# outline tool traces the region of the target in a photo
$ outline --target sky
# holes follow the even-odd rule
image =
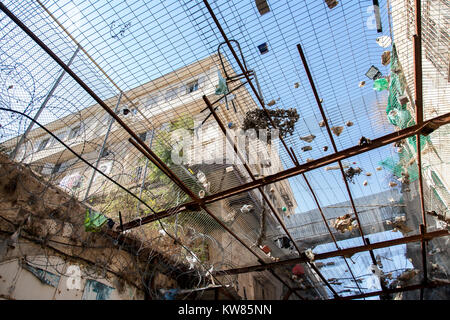
[[[237,40],[240,44],[247,64],[257,75],[265,101],[279,99],[274,108],[296,108],[300,116],[294,135],[286,139],[288,145],[293,147],[301,163],[308,158],[319,158],[333,151],[325,130],[318,126],[321,117],[296,48],[301,43],[331,126],[344,126],[344,131],[339,137],[334,137],[339,150],[355,145],[361,136],[375,138],[393,131],[393,126],[383,122],[383,107],[386,103],[386,92],[376,93],[372,88],[372,81],[363,75],[371,65],[377,66],[383,74],[388,74],[388,68],[381,65],[380,58],[382,52],[391,48],[381,48],[375,41],[378,36],[389,35],[385,1],[381,1],[382,33],[378,33],[374,25],[372,1],[341,1],[338,6],[330,10],[320,1],[269,1],[271,11],[263,16],[259,15],[253,1],[210,1],[211,5],[229,38]],[[198,1],[89,1],[47,0],[42,2],[122,90],[130,89],[216,52],[218,44],[223,40],[203,4]],[[385,171],[379,172],[375,170],[381,160],[393,155],[393,148],[385,147],[348,160],[348,165],[354,162],[366,172],[371,172],[373,177],[360,176],[350,187],[355,198],[388,189]],[[322,206],[349,199],[339,170],[327,171],[321,168],[306,174]],[[104,99],[118,94],[114,86],[102,84],[104,77],[97,72],[98,82],[92,75],[95,71],[86,72],[82,64],[73,66],[85,81]],[[297,212],[308,211],[316,207],[303,180],[298,176],[290,180],[298,205]],[[90,105],[90,98],[75,100],[69,98],[64,111],[50,112],[44,117],[47,122],[77,108]],[[7,6],[38,21],[42,17],[48,17],[36,10],[26,13],[27,1],[6,1]],[[63,60],[68,61],[75,47],[57,45],[49,38]],[[317,136],[311,145],[314,149],[306,154],[300,150],[306,144],[298,138],[310,134]],[[54,67],[55,73],[39,86],[41,97],[59,73]],[[292,167],[292,162],[281,145],[279,149],[285,168]],[[266,42],[270,51],[262,56],[258,51],[257,45]],[[29,70],[38,70],[37,62],[29,62]],[[239,70],[229,53],[225,51],[235,70]],[[360,89],[358,83],[365,80],[367,85]],[[364,179],[370,182],[366,188],[361,185]],[[351,127],[345,127],[347,120],[355,124]],[[294,82],[300,82],[300,88],[294,89]],[[324,145],[328,146],[329,152],[321,151]],[[39,30],[44,36],[47,30]]]

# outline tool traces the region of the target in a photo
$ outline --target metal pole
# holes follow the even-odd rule
[[[110,116],[107,131],[100,150],[95,164],[95,168],[97,169],[107,142],[112,126],[114,122],[114,118]],[[88,197],[93,181],[94,177],[96,173],[96,170],[94,170],[90,178],[89,182],[83,201],[85,201]],[[119,107],[122,96],[122,93],[120,93],[115,107],[114,112],[116,113]]]
[[[63,68],[61,73],[55,82],[45,98],[30,124],[29,125],[22,136],[21,137],[15,148],[11,154],[10,157],[11,160],[14,160],[16,156],[19,149],[24,142],[35,123],[47,104],[66,72]],[[70,66],[80,49],[79,45],[77,47],[70,59],[67,65],[68,66]]]
[[[139,199],[141,199],[142,194],[145,183],[145,181],[148,165],[149,161],[147,158],[146,160],[143,175],[143,179],[141,184],[139,196]],[[149,146],[151,149],[152,145],[154,136],[154,131],[156,130],[152,130],[151,140],[150,141]],[[139,216],[139,205],[140,203],[138,201],[137,205],[136,210],[137,208],[137,213]]]
[[[421,14],[421,0],[415,0],[415,34],[413,37],[414,65],[414,76],[415,98],[415,116],[417,125],[423,125],[423,81],[422,58],[422,37]],[[417,161],[419,177],[419,194],[422,217],[423,224],[420,225],[420,230],[422,234],[426,232],[427,228],[427,224],[425,211],[423,183],[420,132],[416,136]],[[428,281],[427,270],[426,248],[426,244],[423,240],[421,244],[423,271],[423,283],[426,285]],[[420,290],[420,300],[423,300],[424,289],[423,286]]]

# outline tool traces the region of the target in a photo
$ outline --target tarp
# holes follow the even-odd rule
[[[401,69],[396,50],[395,43],[392,45],[391,64],[390,68],[391,72],[389,86],[389,90],[388,103],[386,109],[387,118],[390,123],[399,128],[402,129],[415,125],[413,117],[407,107],[407,104],[401,104],[398,98],[405,94],[405,89],[401,79]],[[414,156],[410,150],[417,151],[416,138],[415,135],[406,139],[407,143],[398,154],[398,161],[391,157],[390,157],[378,163],[390,171],[399,178],[406,167],[407,171],[408,170],[410,182],[415,181],[418,177],[417,165],[409,165],[409,160]],[[421,150],[425,147],[426,143],[431,143],[430,138],[421,135]]]
[[[92,209],[88,208],[86,211],[86,215],[84,223],[86,232],[98,232],[105,223],[107,222],[108,218],[107,218],[102,214],[98,212],[93,211]]]
[[[223,95],[228,93],[228,88],[226,82],[226,81],[222,76],[220,72],[221,71],[218,71],[218,75],[219,81],[218,85],[215,91],[215,94],[218,95]]]

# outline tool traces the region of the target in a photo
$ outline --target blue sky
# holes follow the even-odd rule
[[[265,101],[280,98],[274,108],[296,108],[300,116],[294,135],[286,139],[288,145],[293,147],[302,163],[308,158],[319,158],[333,151],[325,130],[317,125],[321,118],[296,48],[298,42],[302,45],[331,126],[345,126],[344,131],[339,137],[334,137],[339,150],[355,145],[363,135],[369,138],[374,138],[393,131],[393,127],[384,120],[383,107],[377,108],[386,104],[386,92],[376,93],[372,88],[372,81],[363,76],[371,65],[377,66],[386,75],[389,68],[381,66],[380,57],[385,48],[380,47],[375,41],[377,37],[389,34],[385,2],[381,2],[383,33],[378,33],[373,26],[372,1],[340,1],[338,6],[330,10],[322,1],[269,1],[271,11],[263,16],[259,15],[253,1],[210,1],[211,5],[230,39],[239,41],[248,66],[257,73]],[[60,1],[48,0],[43,2],[48,9],[68,30],[122,90],[128,90],[216,52],[218,44],[223,40],[201,1]],[[372,173],[373,177],[358,176],[355,185],[350,185],[354,198],[388,189],[384,171],[376,172],[378,162],[393,154],[391,147],[385,147],[347,161]],[[322,168],[307,174],[322,206],[349,199],[339,171],[326,171]],[[299,207],[298,212],[314,209],[315,205],[301,177],[290,179]],[[103,99],[117,94],[117,90],[106,87],[86,76],[86,80]],[[311,144],[313,150],[304,154],[300,148],[307,144],[298,138],[312,133],[318,137]],[[281,157],[286,168],[293,166],[290,159],[280,145]],[[257,46],[266,41],[270,51],[263,55],[259,54]],[[66,62],[73,51],[56,47]],[[367,85],[361,89],[357,84],[364,79]],[[123,35],[118,38],[111,37],[123,29]],[[235,70],[240,71],[228,53],[227,57],[232,61]],[[361,185],[364,179],[370,183],[366,188]],[[321,151],[324,144],[330,148],[328,152]],[[347,120],[355,124],[351,127],[345,127]],[[301,83],[298,89],[293,88],[295,82]],[[87,97],[81,104],[89,105]],[[10,0],[6,5],[15,8]]]

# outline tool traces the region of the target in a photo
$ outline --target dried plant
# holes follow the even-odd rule
[[[357,167],[355,168],[351,167],[346,170],[345,171],[345,177],[348,182],[355,183],[354,181],[354,177],[355,175],[359,175],[361,174],[363,170],[361,168]]]
[[[258,138],[260,138],[259,134],[260,134],[259,130],[265,130],[267,137],[267,142],[270,143],[271,139],[271,129],[278,129],[280,136],[284,138],[289,134],[292,135],[294,130],[295,124],[298,120],[299,116],[296,109],[291,108],[286,110],[282,109],[267,110],[269,114],[270,118],[269,118],[264,110],[260,109],[255,109],[247,112],[244,121],[242,128],[244,130],[254,129],[256,132]],[[271,118],[276,128],[273,127],[270,120]]]

